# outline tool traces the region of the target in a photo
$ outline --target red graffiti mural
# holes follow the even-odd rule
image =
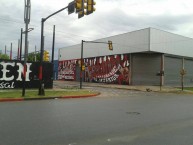
[[[129,58],[127,54],[125,54],[123,55],[101,56],[101,57],[88,58],[84,59],[84,64],[85,68],[84,73],[84,81],[89,82],[97,82],[110,83],[125,84],[129,84],[129,68],[130,64],[129,62]],[[71,60],[67,61],[60,61],[59,64],[58,72],[59,74],[58,78],[60,79],[71,80],[75,80],[76,76],[75,76],[77,69],[76,71],[76,66],[78,62],[78,60]]]
[[[106,83],[113,83],[124,84],[128,84],[129,82],[129,60],[127,55],[115,55],[111,56],[99,57],[95,58],[85,59],[85,67],[86,65],[85,74],[85,81],[101,82]]]
[[[76,67],[76,62],[78,61],[74,60],[69,60],[65,61],[60,61],[58,67],[58,79],[71,80],[75,80],[76,77],[75,76],[76,72],[75,74],[76,69],[75,71]]]

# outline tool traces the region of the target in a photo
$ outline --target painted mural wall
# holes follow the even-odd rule
[[[129,60],[129,55],[127,54],[123,54],[121,55],[101,56],[102,57],[85,58],[84,60],[84,64],[85,68],[84,73],[84,81],[87,82],[99,82],[108,83],[125,84],[129,84],[130,79],[129,68],[130,65]],[[72,81],[76,80],[76,71],[79,71],[75,68],[80,65],[80,60],[78,59],[76,60],[69,60],[61,61],[59,62],[58,73],[59,73],[58,77],[59,79],[68,80],[72,80]]]
[[[58,79],[61,80],[75,80],[76,78],[75,72],[76,70],[76,66],[78,61],[76,60],[68,60],[64,61],[59,61],[58,68]]]
[[[1,60],[0,61],[0,89],[10,89],[21,88],[23,87],[23,83],[22,83],[24,75],[23,71],[24,69],[23,62],[21,61],[2,60]],[[38,73],[39,67],[39,62],[30,62],[26,63],[27,66],[25,75],[26,77],[25,84],[26,88],[38,88],[39,86],[39,80],[38,76],[39,72]],[[53,67],[51,63],[43,63],[43,80],[45,84],[45,88],[52,88],[53,86],[53,78],[52,80],[53,71],[52,69]]]

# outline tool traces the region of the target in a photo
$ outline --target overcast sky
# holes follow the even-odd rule
[[[60,48],[71,45],[78,44],[83,40],[93,40],[106,37],[150,27],[156,28],[193,38],[193,0],[95,0],[96,4],[96,11],[93,13],[78,20],[78,14],[74,13],[69,16],[67,10],[65,10],[47,20],[45,23],[45,49],[51,51],[52,45],[53,25],[56,25],[55,59],[57,59],[57,54],[58,48]],[[14,55],[16,57],[18,45],[18,39],[20,39],[20,34],[21,28],[25,28],[24,19],[24,0],[0,0],[0,48],[4,54],[5,45],[7,46],[8,54],[9,52],[12,41]],[[31,19],[29,27],[35,29],[29,33],[29,52],[34,51],[35,47],[40,48],[40,41],[41,19],[68,5],[73,0],[31,0]]]

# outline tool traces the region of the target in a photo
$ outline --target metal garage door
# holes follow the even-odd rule
[[[180,86],[181,84],[180,70],[182,69],[182,58],[173,57],[167,56],[166,55],[164,60],[166,61],[164,63],[165,67],[164,68],[165,70],[164,83],[165,81],[164,85],[173,86]]]
[[[193,60],[189,59],[185,59],[184,62],[184,68],[186,71],[186,73],[184,77],[184,84],[185,88],[187,86],[193,86]]]
[[[156,76],[156,73],[160,71],[161,54],[151,53],[146,53],[142,54],[132,54],[131,56],[131,60],[132,84],[135,85],[159,85],[160,83],[160,77]]]

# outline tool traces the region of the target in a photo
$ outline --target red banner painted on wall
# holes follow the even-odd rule
[[[129,80],[130,76],[129,71],[130,67],[129,58],[127,54],[123,54],[121,55],[117,55],[105,56],[89,58],[84,59],[85,70],[84,71],[84,81],[89,82],[99,82],[108,83],[125,84],[129,84]],[[75,80],[76,69],[76,65],[78,61],[79,60],[69,60],[67,61],[60,61],[59,63],[59,67],[58,71],[59,75],[59,79],[71,80]]]
[[[65,61],[59,61],[58,70],[58,79],[70,80],[74,80],[76,79],[76,75],[75,70],[76,72],[75,68],[76,70],[76,62],[78,61],[74,60],[67,60]]]
[[[119,55],[105,56],[94,58],[86,59],[85,62],[86,66],[85,73],[85,81],[99,82],[108,83],[129,84],[129,60],[127,55],[126,54],[124,55]]]

